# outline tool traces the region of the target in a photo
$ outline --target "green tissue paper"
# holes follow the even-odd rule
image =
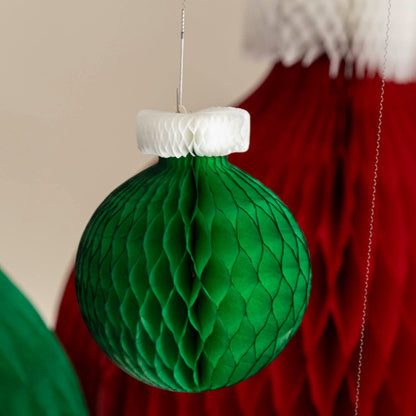
[[[252,376],[275,359],[299,327],[308,302],[311,284],[311,269],[308,249],[303,235],[287,207],[265,186],[228,162],[227,157],[188,156],[184,157],[160,159],[158,163],[127,181],[109,195],[93,215],[82,237],[76,260],[76,284],[78,301],[85,321],[92,335],[103,350],[115,363],[132,376],[148,384],[169,390],[188,392],[198,392],[230,386]]]
[[[70,363],[61,346],[55,336],[46,326],[34,308],[23,295],[0,270],[0,415],[15,416],[84,416],[88,414],[77,378]]]

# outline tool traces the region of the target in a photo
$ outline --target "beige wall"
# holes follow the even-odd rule
[[[71,1],[41,0],[36,1],[14,0],[2,2],[0,8],[0,265],[33,301],[48,323],[52,324],[63,285],[73,259],[81,233],[94,209],[111,190],[150,161],[136,150],[134,132],[136,110],[146,108],[174,110],[179,41],[177,36],[180,0],[75,0]],[[213,105],[225,105],[236,102],[250,91],[266,73],[266,65],[250,61],[241,53],[241,42],[244,0],[188,0],[188,18],[184,103],[191,110]]]

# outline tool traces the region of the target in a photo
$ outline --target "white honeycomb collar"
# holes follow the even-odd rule
[[[358,77],[371,76],[382,71],[384,57],[388,1],[382,0],[247,0],[248,4],[245,29],[245,48],[251,55],[288,66],[301,61],[306,67],[323,55],[328,55],[331,64],[330,71],[331,76],[336,76],[340,69],[340,64],[344,60],[352,64]],[[416,0],[391,0],[391,20],[386,73],[388,81],[407,82],[416,79]]]
[[[136,132],[138,148],[141,152],[162,157],[183,157],[189,154],[196,156],[223,156],[234,153],[247,151],[249,146],[250,130],[250,115],[246,110],[230,107],[215,107],[192,113],[177,113],[149,110],[144,110],[139,112],[136,119]]]

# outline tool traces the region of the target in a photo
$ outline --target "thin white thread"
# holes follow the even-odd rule
[[[355,405],[354,410],[354,416],[359,416],[359,404],[361,385],[361,380],[363,360],[363,355],[365,336],[365,331],[367,316],[369,283],[371,266],[373,243],[373,236],[377,190],[380,151],[382,136],[382,131],[384,107],[384,101],[386,81],[387,61],[390,34],[391,12],[391,0],[387,0],[388,5],[387,10],[386,35],[385,38],[383,62],[379,112],[377,135],[376,153],[375,157],[371,203],[370,214],[369,235],[368,242],[366,268],[363,303],[361,330],[359,349],[359,354],[357,375]]]

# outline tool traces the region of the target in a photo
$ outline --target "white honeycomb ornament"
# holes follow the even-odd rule
[[[287,67],[301,61],[306,67],[323,55],[328,55],[330,62],[330,76],[337,76],[342,60],[354,65],[356,73],[359,77],[381,73],[385,47],[386,28],[388,4],[387,0],[248,0],[245,36],[245,49],[253,56],[275,62],[280,62]],[[406,82],[416,79],[416,0],[391,0],[391,19],[388,58],[386,71],[387,79],[398,82]]]
[[[138,113],[136,120],[136,128],[137,144],[140,151],[145,154],[156,155],[164,158],[173,157],[179,158],[190,154],[194,156],[223,156],[233,153],[247,151],[249,146],[250,130],[250,115],[246,110],[230,107],[215,107],[192,113],[177,113],[149,110],[143,110]]]

